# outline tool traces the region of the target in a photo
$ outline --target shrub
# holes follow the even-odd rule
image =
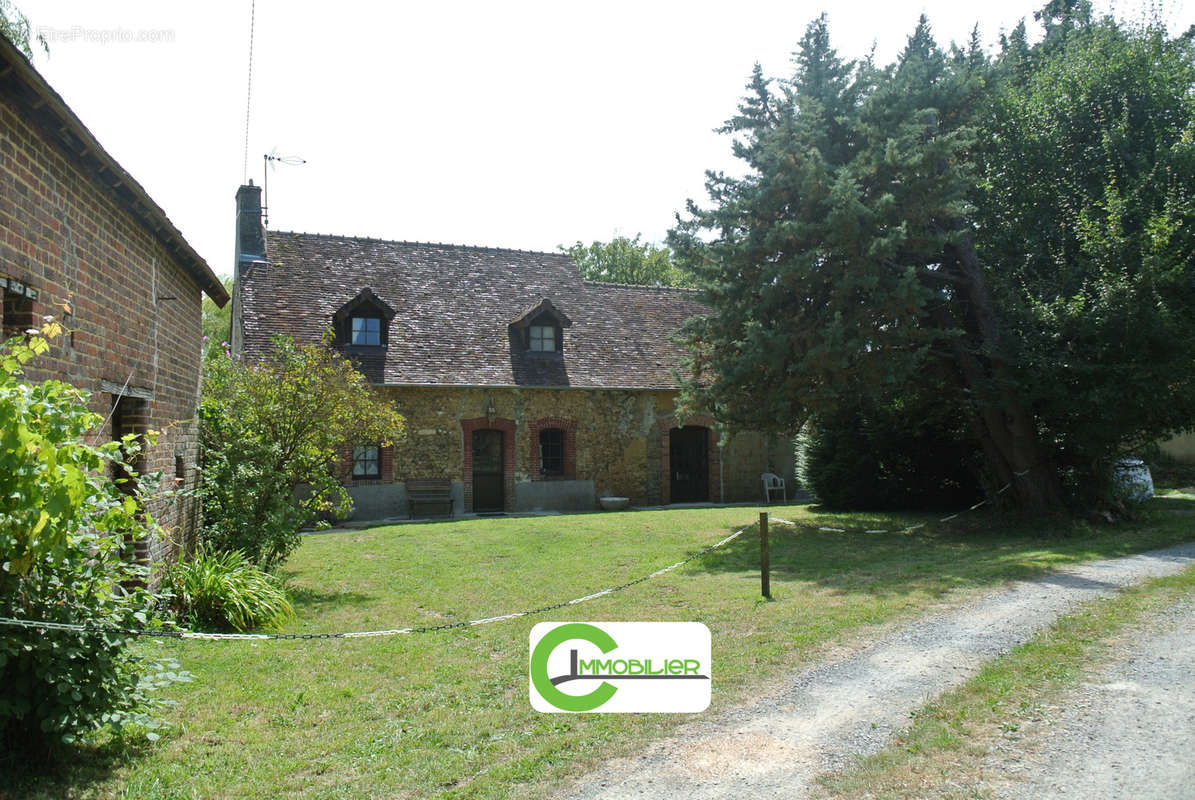
[[[115,729],[136,722],[151,730],[158,725],[149,714],[165,703],[152,697],[150,690],[161,683],[188,678],[171,670],[169,664],[145,660],[128,649],[133,637],[111,629],[139,629],[151,624],[156,597],[144,588],[146,572],[124,559],[124,543],[152,535],[156,525],[141,503],[146,488],[127,465],[139,448],[134,438],[92,446],[83,437],[104,421],[87,409],[87,394],[66,383],[51,380],[36,384],[22,383],[23,366],[49,348],[48,339],[62,330],[48,321],[41,335],[0,344],[0,616],[104,628],[104,633],[4,627],[0,639],[0,732],[6,752],[47,755],[56,742],[70,742],[83,733],[110,723]],[[119,488],[105,476],[114,462],[133,476],[130,486]]]
[[[352,364],[323,344],[298,346],[286,337],[275,336],[270,356],[254,364],[225,353],[205,360],[204,393],[199,414],[203,481],[198,493],[203,503],[203,538],[210,548],[221,551],[239,550],[260,567],[270,571],[284,561],[298,544],[301,525],[329,513],[348,513],[353,505],[333,469],[343,447],[362,443],[387,445],[402,435],[404,421],[388,401],[378,396]],[[301,499],[295,499],[299,487],[306,487]]]
[[[258,569],[241,551],[209,552],[201,550],[193,559],[181,561],[171,569],[167,579],[173,593],[172,604],[176,615],[192,629],[210,631],[248,631],[256,628],[277,629],[295,613],[284,589],[275,577]]]
[[[797,438],[798,480],[828,508],[862,510],[938,508],[959,508],[973,503],[982,495],[976,476],[976,450],[964,434],[961,414],[937,413],[913,397],[884,403],[861,402],[810,421]]]

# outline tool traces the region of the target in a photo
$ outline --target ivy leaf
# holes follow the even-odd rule
[[[44,509],[40,511],[38,520],[31,530],[31,538],[36,536],[43,530],[50,519],[50,514]]]

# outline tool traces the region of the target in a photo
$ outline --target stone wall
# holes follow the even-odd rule
[[[364,500],[361,519],[373,509],[397,507],[401,481],[408,479],[446,478],[461,483],[463,511],[472,512],[472,430],[497,429],[504,431],[505,506],[507,511],[536,509],[581,510],[595,508],[598,496],[627,496],[633,505],[655,505],[669,502],[668,431],[678,424],[674,414],[675,392],[572,389],[433,387],[388,387],[384,390],[407,420],[407,437],[385,455],[381,479],[346,482]],[[761,495],[760,473],[771,470],[791,480],[791,450],[778,438],[749,433],[736,434],[720,449],[718,434],[711,429],[708,441],[710,501],[757,501]],[[539,473],[539,431],[554,427],[564,431],[564,475],[548,477]],[[710,419],[686,419],[688,425],[712,425]]]
[[[31,379],[61,378],[91,393],[90,408],[108,419],[118,396],[125,395],[125,428],[160,430],[157,445],[149,450],[143,463],[146,472],[161,472],[165,488],[192,488],[197,478],[198,440],[195,413],[199,396],[201,331],[201,294],[196,283],[153,233],[126,209],[115,193],[46,135],[20,105],[7,96],[0,98],[0,277],[15,280],[37,297],[30,303],[20,301],[20,318],[3,320],[10,332],[52,314],[70,331],[27,372]],[[157,561],[167,558],[183,543],[192,541],[200,517],[196,501],[159,497],[150,509],[167,532],[164,540],[141,543],[142,555]],[[116,433],[111,420],[99,434],[106,439]],[[11,312],[19,302],[9,293]]]
[[[1178,462],[1190,464],[1195,463],[1195,433],[1184,433],[1160,443],[1162,453]]]
[[[761,475],[766,472],[774,473],[786,481],[787,498],[792,498],[795,484],[795,469],[792,439],[783,435],[735,434],[724,444],[722,460],[726,495],[741,500],[763,500],[763,487]],[[780,495],[774,495],[774,500],[778,500]]]

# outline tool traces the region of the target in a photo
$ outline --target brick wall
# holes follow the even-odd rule
[[[21,107],[7,97],[0,98],[0,273],[36,290],[33,316],[54,315],[71,333],[54,344],[50,353],[38,359],[28,374],[32,379],[60,378],[91,392],[91,409],[107,418],[122,390],[144,401],[143,424],[160,432],[156,445],[146,453],[145,470],[163,473],[163,487],[193,488],[197,475],[198,437],[194,418],[199,392],[201,297],[195,281],[142,223],[125,209],[118,197],[70,154],[51,143]],[[159,496],[150,510],[168,531],[163,539],[139,545],[150,559],[162,560],[190,541],[198,524],[198,508],[194,501]],[[99,435],[113,436],[110,421]]]

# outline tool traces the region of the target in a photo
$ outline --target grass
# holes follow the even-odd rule
[[[1193,497],[1155,499],[1140,521],[1110,527],[1060,521],[1019,524],[980,512],[911,534],[836,533],[772,524],[772,603],[759,600],[758,536],[755,530],[667,575],[579,606],[480,627],[379,639],[246,642],[147,641],[142,645],[149,655],[177,657],[197,680],[171,689],[174,731],[152,746],[130,739],[104,739],[78,751],[52,776],[23,776],[14,784],[20,796],[161,798],[287,796],[319,798],[540,796],[604,759],[634,750],[689,718],[681,715],[541,715],[530,709],[527,693],[527,635],[536,621],[551,620],[678,620],[706,622],[713,634],[713,714],[753,697],[793,669],[816,660],[828,648],[866,635],[880,625],[915,615],[937,602],[951,602],[1015,578],[1029,578],[1066,563],[1125,554],[1190,539]],[[288,581],[297,614],[287,632],[310,633],[439,624],[542,606],[625,582],[700,549],[757,518],[757,508],[673,510],[405,525],[309,537],[288,564]],[[926,519],[917,515],[819,514],[806,506],[771,508],[777,518],[839,527],[899,527]]]
[[[823,796],[850,798],[865,796],[879,800],[934,797],[945,798],[990,797],[989,786],[985,786],[985,761],[993,748],[1005,740],[1020,741],[1022,728],[1034,728],[1043,717],[1043,708],[1064,699],[1066,692],[1108,660],[1114,638],[1156,612],[1195,593],[1195,566],[1176,575],[1149,580],[1109,598],[1091,601],[1074,613],[1063,616],[1035,637],[985,666],[974,678],[915,712],[913,724],[884,751],[860,760],[854,768],[821,779]]]

